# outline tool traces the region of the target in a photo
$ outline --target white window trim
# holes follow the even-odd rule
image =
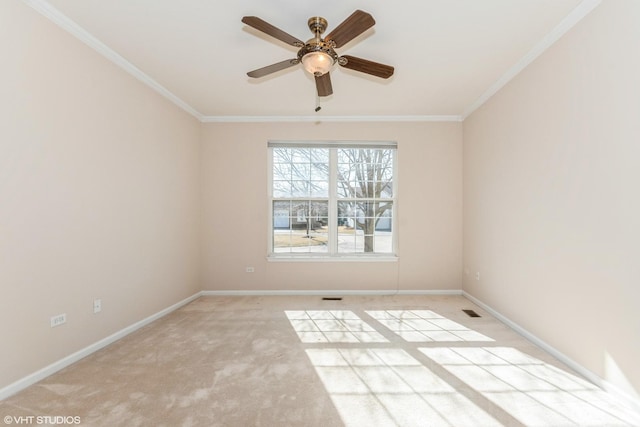
[[[372,262],[397,262],[399,257],[393,254],[372,254],[374,255],[365,254],[356,256],[350,255],[341,255],[319,254],[311,256],[311,255],[303,253],[297,254],[272,254],[266,257],[268,262],[359,262],[363,263]]]
[[[293,141],[274,140],[268,141],[267,148],[268,153],[267,206],[268,217],[267,262],[395,262],[399,259],[398,250],[399,235],[398,220],[398,151],[396,142],[385,141]],[[353,253],[341,254],[337,253],[338,229],[332,225],[337,217],[337,204],[329,203],[328,223],[329,229],[329,253],[272,253],[273,247],[273,148],[370,148],[374,149],[387,148],[394,149],[393,164],[393,192],[392,225],[393,229],[392,238],[392,253]],[[329,200],[337,200],[337,150],[330,150]]]

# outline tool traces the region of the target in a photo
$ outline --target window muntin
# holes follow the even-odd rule
[[[337,149],[338,159],[338,197],[347,198],[365,198],[390,199],[393,194],[393,150],[387,149],[351,149]]]
[[[289,148],[273,148],[273,184],[272,189],[274,198],[292,198],[321,197],[328,198],[329,194],[328,176],[329,172],[329,149]]]
[[[392,221],[392,213],[393,203],[368,200],[362,201],[338,201],[338,253],[393,253]]]
[[[273,200],[273,253],[328,253],[328,200]]]
[[[272,173],[271,180],[271,226],[270,253],[275,256],[307,254],[313,256],[370,255],[391,255],[395,253],[394,242],[395,193],[394,186],[395,162],[395,145],[382,147],[350,145],[342,147],[334,143],[327,146],[306,144],[296,145],[292,143],[270,144]]]

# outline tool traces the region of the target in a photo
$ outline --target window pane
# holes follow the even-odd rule
[[[357,252],[356,245],[357,247],[357,234],[356,230],[351,226],[347,225],[343,225],[338,227],[338,253],[353,253]]]
[[[314,231],[307,234],[306,231],[301,231],[297,230],[292,233],[291,240],[291,252],[298,253],[326,253],[328,250],[328,235],[326,231],[322,232],[318,232]]]
[[[291,149],[291,162],[302,163],[309,163],[311,158],[310,155],[310,151],[313,149],[299,148],[293,148],[295,149]]]
[[[393,222],[392,215],[392,202],[386,203],[381,203],[378,209],[379,214],[376,218],[376,222],[375,231],[385,231],[389,232],[392,231]]]
[[[393,161],[393,150],[389,149],[338,149],[338,163],[337,192],[339,197],[344,198],[387,198],[392,197]]]
[[[317,218],[327,218],[328,214],[328,201],[310,201],[310,209],[311,215]]]
[[[274,201],[273,204],[273,210],[272,214],[273,220],[273,225],[274,229],[290,229],[290,218],[291,214],[290,203],[289,201]]]
[[[315,198],[318,197],[329,197],[329,186],[328,182],[324,181],[311,181],[309,184],[310,192],[310,196]]]
[[[273,202],[272,221],[273,253],[328,253],[332,248],[339,253],[393,253],[393,159],[394,149],[322,148],[285,148],[273,147],[272,192]],[[329,203],[336,207],[337,215],[333,222],[338,240],[330,245],[329,214]],[[337,199],[328,200],[331,192],[329,182],[335,182]],[[334,166],[337,176],[330,177],[330,158],[338,161]],[[331,150],[335,150],[335,157],[330,157]]]
[[[292,197],[291,185],[291,181],[273,181],[273,198],[287,198]]]
[[[291,180],[291,167],[289,163],[274,163],[273,168],[273,180]]]
[[[327,226],[328,222],[328,201],[273,201],[273,253],[309,252],[327,252],[328,232]]]
[[[274,164],[279,163],[289,163],[291,158],[291,149],[285,148],[274,148],[273,151],[273,160]]]
[[[308,163],[291,163],[291,179],[300,180],[309,180],[311,173],[311,165]]]
[[[365,200],[361,201],[338,201],[338,251],[344,253],[362,252],[369,253],[391,253],[393,248],[392,241],[392,202],[380,202],[373,200]]]
[[[328,197],[328,175],[329,167],[328,163],[329,155],[328,149],[295,148],[290,149],[280,148],[273,148],[273,183],[272,192],[274,198],[307,197]]]
[[[314,180],[319,180],[328,181],[329,170],[328,167],[328,163],[312,163],[310,168],[311,170],[310,178]]]
[[[312,148],[314,149],[310,149],[310,155],[312,162],[329,164],[329,149],[325,148]]]
[[[393,188],[392,181],[390,180],[388,181],[382,181],[377,183],[377,186],[378,184],[380,190],[378,198],[392,198],[393,196]]]
[[[309,182],[307,181],[291,181],[291,196],[294,197],[308,197],[309,195]]]

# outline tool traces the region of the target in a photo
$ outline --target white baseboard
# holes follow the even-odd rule
[[[93,353],[189,303],[201,296],[330,296],[402,295],[463,295],[461,290],[400,291],[394,290],[347,291],[305,290],[270,290],[258,291],[236,290],[222,290],[218,291],[210,290],[208,291],[201,291],[177,303],[123,329],[70,355],[63,358],[43,368],[0,389],[0,401],[5,399],[34,384]]]
[[[296,290],[265,290],[259,291],[237,290],[205,290],[195,294],[115,333],[43,368],[5,387],[0,390],[0,401],[5,399],[116,341],[191,302],[201,296],[323,296],[327,295],[340,296],[437,295],[462,295],[482,308],[524,337],[552,355],[595,384],[610,392],[615,397],[626,402],[633,408],[640,413],[640,402],[632,396],[588,370],[559,351],[473,296],[461,290],[380,290],[358,291]]]
[[[453,296],[461,296],[464,292],[460,289],[456,290],[401,290],[396,293],[398,295],[419,295],[436,296],[441,295],[448,296],[446,295]]]
[[[463,295],[463,290],[205,290],[201,292],[201,296],[379,296],[402,295]]]
[[[543,349],[594,384],[610,393],[615,398],[623,402],[640,414],[640,401],[636,398],[630,395],[616,386],[605,380],[573,360],[561,352],[508,318],[470,294],[462,290],[462,295],[486,311],[525,338]]]
[[[201,296],[201,291],[191,296],[121,330],[70,355],[63,358],[1,389],[0,390],[0,401],[1,401],[74,363],[95,352],[141,328],[191,302]]]

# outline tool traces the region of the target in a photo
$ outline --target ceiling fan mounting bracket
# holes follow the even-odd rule
[[[325,31],[327,27],[328,23],[326,19],[322,17],[311,17],[308,21],[308,26],[312,33],[319,35],[325,32]]]

